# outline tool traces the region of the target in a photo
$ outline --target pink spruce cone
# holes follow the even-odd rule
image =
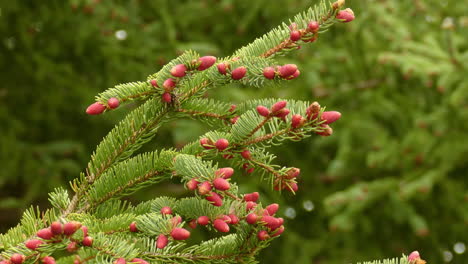
[[[204,198],[209,201],[210,201],[213,206],[218,206],[216,207],[222,206],[223,203],[222,198],[220,195],[214,192],[212,192],[207,196]]]
[[[230,189],[230,185],[228,181],[226,179],[222,178],[217,178],[213,181],[213,185],[217,190],[224,191],[225,191]]]
[[[230,229],[229,226],[224,220],[220,219],[215,219],[213,223],[213,227],[217,230],[221,232],[229,232]]]
[[[200,63],[200,64],[197,69],[200,71],[206,70],[207,69],[211,67],[216,61],[217,60],[216,57],[212,56],[206,56],[199,58],[198,62]]]
[[[120,105],[120,101],[117,98],[113,97],[111,98],[109,98],[107,102],[108,105],[110,109],[114,109],[118,107]]]
[[[183,64],[178,64],[173,67],[170,72],[172,76],[177,77],[184,77],[186,75],[187,67]]]
[[[168,237],[163,234],[162,234],[158,236],[157,240],[156,245],[158,249],[162,249],[166,247],[168,243]]]
[[[236,80],[240,80],[241,79],[246,75],[247,71],[246,67],[242,66],[235,69],[231,72],[231,75],[232,79]]]
[[[219,168],[219,169],[215,171],[215,176],[224,178],[225,179],[231,178],[234,172],[234,169],[230,167],[226,167],[224,168]]]
[[[260,105],[258,106],[257,107],[257,111],[261,116],[268,117],[270,115],[270,111],[267,107]]]
[[[265,78],[270,79],[270,80],[275,78],[276,73],[275,72],[275,68],[273,67],[267,67],[263,69],[263,74]]]
[[[190,236],[190,232],[187,230],[183,228],[174,228],[171,232],[170,234],[173,239],[176,240],[185,240],[189,238]]]
[[[321,117],[322,120],[325,121],[325,124],[330,124],[340,119],[341,117],[341,113],[336,111],[326,111],[325,113],[324,111]]]
[[[418,251],[413,251],[413,253],[412,251],[408,257],[408,261],[410,262],[413,262],[417,260],[418,259],[420,259],[420,255]]]
[[[343,21],[341,22],[346,23],[353,21],[355,18],[355,16],[353,10],[349,8],[347,8],[344,10],[339,11],[337,15],[336,16],[337,19],[342,19]]]
[[[103,113],[106,108],[107,107],[99,102],[96,102],[92,104],[86,109],[86,113],[90,115],[98,115],[102,113]]]

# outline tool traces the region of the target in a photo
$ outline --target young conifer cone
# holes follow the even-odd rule
[[[257,111],[261,116],[268,117],[270,115],[270,111],[267,107],[260,105],[258,106],[257,107]]]
[[[213,181],[213,185],[217,190],[224,191],[225,191],[230,189],[230,185],[228,181],[226,179],[222,178],[217,178]]]
[[[210,194],[210,192],[212,188],[212,184],[208,181],[206,181],[202,183],[198,186],[198,193],[202,195],[207,195],[209,192]]]
[[[227,179],[231,178],[234,172],[234,169],[230,167],[224,167],[226,168],[221,168],[216,171],[215,172],[215,176],[225,178],[223,179]]]
[[[114,109],[117,108],[120,104],[120,103],[118,99],[114,97],[110,98],[109,98],[107,102],[108,105],[110,109]]]
[[[286,65],[279,67],[279,74],[282,78],[286,78],[294,74],[298,69],[296,65],[294,64],[286,64]]]
[[[170,234],[173,239],[176,240],[185,240],[189,238],[190,236],[190,232],[187,230],[183,228],[174,228],[171,232]]]
[[[270,80],[275,78],[276,73],[275,72],[275,68],[273,67],[267,67],[263,69],[263,74],[265,78],[270,79]]]
[[[206,56],[199,58],[198,62],[200,63],[200,64],[197,69],[200,71],[206,70],[207,69],[211,67],[216,61],[217,60],[216,57],[212,56]]]
[[[23,263],[25,259],[24,255],[16,253],[12,255],[10,259],[11,263],[15,264],[19,264]]]
[[[226,75],[227,73],[228,65],[225,63],[221,63],[217,65],[218,72],[221,74]]]
[[[210,218],[209,220],[208,216],[199,216],[197,220],[198,224],[204,226],[209,224]]]
[[[47,256],[43,258],[42,261],[43,264],[56,264],[56,262],[54,258],[50,256]]]
[[[246,67],[242,66],[235,69],[231,72],[231,78],[234,80],[238,80],[242,79],[246,75],[247,71]]]
[[[71,236],[72,235],[81,227],[81,223],[75,221],[71,221],[64,224],[64,229],[63,233],[67,236]]]
[[[162,249],[166,247],[168,243],[168,238],[164,234],[160,234],[157,239],[156,244],[156,245],[158,249]]]
[[[215,219],[213,223],[213,227],[217,230],[221,232],[229,232],[230,229],[229,226],[224,220],[220,219]]]
[[[324,111],[321,117],[322,120],[325,121],[325,124],[330,124],[340,119],[341,117],[341,113],[336,111],[326,111],[325,113]]]
[[[224,138],[217,140],[215,144],[215,146],[218,150],[222,151],[228,148],[229,144],[229,141],[226,139],[222,139]]]
[[[192,179],[188,181],[186,185],[189,190],[193,190],[192,191],[197,189],[198,187],[199,182],[195,179]]]
[[[35,250],[42,244],[43,244],[43,241],[38,239],[30,239],[25,242],[25,245],[28,249]]]
[[[172,214],[172,210],[171,207],[167,206],[163,206],[165,207],[162,207],[160,211],[162,213],[160,214],[166,215],[170,215]]]
[[[53,234],[50,228],[42,228],[44,229],[40,229],[36,234],[38,237],[46,240],[50,240],[53,236]]]
[[[222,198],[218,193],[214,192],[210,192],[205,198],[207,200],[214,206],[218,206],[216,207],[222,206],[223,203]]]
[[[257,234],[258,239],[262,241],[266,240],[266,239],[270,238],[270,237],[267,231],[263,230],[260,230]]]
[[[136,222],[132,222],[129,226],[130,233],[131,232],[138,232],[137,225],[136,227]]]
[[[85,236],[87,237],[84,237],[82,242],[83,246],[91,247],[93,243],[93,238],[89,236]]]
[[[187,67],[183,64],[178,64],[173,67],[170,72],[172,76],[177,77],[184,77],[186,75]]]
[[[59,235],[63,233],[63,226],[60,222],[56,221],[52,223],[50,227],[51,231],[52,231],[53,235]]]
[[[86,113],[90,115],[98,115],[104,112],[106,108],[107,107],[99,102],[96,102],[88,106],[87,110],[86,108]]]
[[[150,263],[140,258],[133,258],[131,261],[132,264],[150,264]]]
[[[316,32],[317,32],[320,26],[318,22],[316,21],[312,21],[308,23],[308,30],[315,33]]]
[[[258,217],[255,213],[251,213],[246,216],[246,221],[247,223],[252,225],[256,223],[258,218]]]
[[[341,22],[346,23],[353,21],[355,18],[355,16],[353,10],[349,8],[347,8],[344,10],[339,11],[337,15],[336,16],[337,19],[342,19],[343,21]]]
[[[244,197],[244,201],[249,202],[249,201],[253,202],[257,202],[257,201],[259,198],[259,193],[257,192],[252,192],[254,193],[245,194]]]

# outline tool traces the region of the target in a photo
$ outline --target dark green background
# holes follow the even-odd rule
[[[302,168],[300,190],[296,196],[276,194],[256,179],[241,179],[243,192],[260,190],[263,203],[279,202],[283,217],[295,210],[295,218],[286,220],[287,232],[260,256],[261,263],[345,263],[399,256],[417,249],[429,263],[443,263],[445,250],[454,254],[451,263],[468,263],[467,253],[455,254],[452,248],[456,242],[468,243],[468,121],[468,6],[460,1],[411,0],[393,1],[347,1],[358,17],[353,23],[336,25],[314,44],[304,46],[299,52],[278,59],[282,63],[296,63],[303,72],[299,79],[280,87],[253,88],[236,86],[222,87],[212,91],[210,95],[224,101],[240,102],[248,98],[277,97],[316,100],[329,109],[342,112],[343,118],[334,126],[335,134],[329,138],[314,137],[275,149],[280,164]],[[56,187],[65,185],[85,168],[89,155],[102,138],[133,106],[127,106],[103,116],[88,116],[83,112],[96,93],[122,82],[142,80],[186,49],[193,49],[203,54],[226,56],[317,1],[294,0],[114,1],[1,1],[0,10],[0,232],[16,224],[23,210],[32,204],[47,208],[47,193]],[[184,120],[165,126],[146,150],[169,146],[179,146],[199,136],[206,129],[197,122]],[[134,202],[160,195],[186,196],[181,186],[171,184],[144,190],[130,199]],[[115,35],[121,29],[127,33],[126,40],[118,40]],[[309,201],[315,205],[312,211],[305,210],[303,204]]]

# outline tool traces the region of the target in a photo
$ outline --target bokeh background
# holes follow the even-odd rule
[[[280,196],[256,179],[241,178],[243,192],[261,190],[263,202],[277,202],[282,205],[281,213],[287,220],[287,232],[260,255],[260,263],[347,263],[398,256],[416,249],[430,263],[468,263],[468,254],[465,250],[468,240],[468,5],[461,0],[348,0],[346,4],[355,11],[357,19],[351,23],[338,25],[319,37],[319,41],[283,58],[281,62],[298,64],[302,73],[301,77],[282,87],[249,88],[235,85],[214,90],[209,95],[226,101],[240,102],[248,98],[275,97],[316,100],[330,109],[342,112],[344,117],[334,126],[335,134],[330,138],[313,137],[299,143],[291,143],[273,150],[279,156],[278,163],[301,168],[300,190],[297,194]],[[314,0],[125,0],[62,0],[32,1],[1,1],[0,15],[0,233],[16,224],[23,210],[32,204],[47,209],[47,193],[57,186],[64,186],[84,168],[92,151],[103,137],[134,105],[127,106],[102,116],[86,116],[84,112],[96,93],[122,82],[143,80],[186,49],[193,49],[203,54],[226,56],[293,15],[318,2]],[[204,132],[205,128],[195,121],[184,120],[165,126],[154,141],[142,151],[171,146],[181,146]],[[183,196],[187,194],[181,186],[169,183],[141,191],[129,199],[135,202],[162,195]]]

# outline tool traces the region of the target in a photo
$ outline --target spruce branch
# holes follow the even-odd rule
[[[1,237],[2,260],[22,258],[22,262],[41,261],[54,255],[61,257],[57,262],[75,261],[82,263],[172,262],[183,263],[254,263],[256,254],[284,231],[283,218],[276,216],[279,204],[261,205],[258,193],[241,194],[235,180],[235,169],[228,167],[219,168],[214,159],[219,156],[232,160],[239,166],[250,165],[259,167],[266,173],[276,189],[297,190],[296,178],[300,171],[295,168],[281,168],[272,164],[273,156],[265,152],[266,148],[279,144],[286,140],[300,141],[312,133],[329,137],[332,133],[330,125],[342,116],[337,112],[326,112],[316,103],[288,100],[253,100],[236,107],[230,104],[202,98],[207,90],[235,82],[249,86],[260,87],[272,82],[278,83],[298,78],[301,73],[295,64],[278,65],[274,57],[298,49],[300,45],[313,42],[334,23],[351,21],[354,17],[351,10],[340,10],[345,2],[341,0],[333,4],[321,2],[318,6],[296,16],[288,25],[284,24],[228,57],[221,59],[188,51],[168,63],[159,71],[149,76],[145,82],[132,82],[111,88],[98,95],[95,102],[86,109],[87,114],[96,115],[111,110],[130,100],[142,100],[143,104],[128,114],[102,141],[93,153],[85,171],[70,184],[75,194],[70,201],[67,191],[58,189],[51,193],[50,200],[54,208],[42,214],[33,210],[26,212],[20,225]],[[155,136],[158,129],[168,121],[187,116],[202,119],[217,128],[207,133],[197,142],[190,143],[179,151],[171,149],[131,156]],[[145,187],[169,179],[180,180],[194,197],[180,199],[161,197],[133,206],[118,199]],[[231,233],[187,247],[186,240],[190,238],[189,226],[193,228],[204,225],[211,233]],[[66,251],[73,256],[60,256],[59,251]],[[34,239],[26,244],[24,238]]]

